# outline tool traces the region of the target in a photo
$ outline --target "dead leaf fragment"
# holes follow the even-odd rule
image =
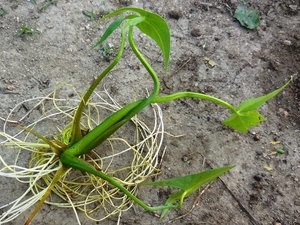
[[[280,144],[280,141],[274,141],[270,142],[270,144],[275,145]]]
[[[207,57],[205,57],[204,60],[207,64],[210,64],[208,65],[212,67],[216,66],[216,62]]]
[[[264,165],[263,168],[269,171],[273,170],[274,169],[266,165]]]

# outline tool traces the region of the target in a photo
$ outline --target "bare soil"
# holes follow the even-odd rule
[[[137,205],[122,214],[119,223],[117,216],[107,219],[103,224],[178,224],[226,224],[300,225],[300,77],[300,0],[257,1],[253,0],[243,1],[260,11],[261,24],[257,29],[251,30],[244,28],[234,19],[233,14],[239,1],[233,0],[191,0],[181,1],[158,0],[114,1],[93,0],[87,1],[71,0],[58,0],[56,4],[49,4],[43,9],[46,1],[38,0],[36,5],[28,1],[0,0],[0,9],[5,9],[8,13],[0,18],[0,117],[5,117],[16,103],[37,96],[45,96],[50,93],[58,82],[67,82],[74,85],[79,93],[83,93],[96,76],[109,64],[110,57],[103,57],[99,49],[92,48],[103,33],[108,24],[94,22],[82,12],[94,10],[97,19],[105,13],[128,5],[145,8],[160,15],[166,19],[170,27],[172,38],[172,46],[169,73],[165,75],[161,56],[158,49],[152,41],[136,32],[136,41],[147,58],[160,75],[162,86],[161,95],[182,90],[201,92],[219,97],[237,106],[243,100],[264,95],[281,86],[294,75],[294,82],[277,97],[262,106],[259,110],[268,120],[257,127],[251,128],[247,134],[237,133],[222,125],[221,121],[230,114],[227,110],[208,102],[189,99],[180,100],[162,105],[166,131],[174,135],[185,135],[180,137],[167,136],[165,142],[166,152],[162,166],[163,173],[157,179],[163,179],[228,165],[237,165],[234,169],[212,183],[196,204],[197,194],[190,196],[180,210],[172,211],[161,221],[154,213],[146,212]],[[151,89],[151,82],[140,64],[128,49],[117,68],[105,80],[105,85],[113,97],[121,103],[125,104],[146,94],[145,89]],[[42,208],[32,224],[77,224],[72,210],[47,205]],[[160,205],[167,197],[171,190],[164,188],[151,188],[141,186],[137,195],[151,205]],[[0,179],[0,203],[9,197],[14,197],[25,189],[24,185],[5,179]],[[37,31],[35,35],[17,35],[23,24]],[[29,211],[18,217],[12,224],[24,224]],[[98,224],[87,219],[84,214],[79,213],[82,224]],[[119,37],[109,39],[110,45],[117,49]],[[210,66],[205,58],[209,58],[216,63],[215,67]],[[271,154],[281,148],[285,148],[284,154]],[[43,128],[46,135],[53,125],[49,124]],[[27,109],[20,107],[20,115],[25,114]],[[29,122],[34,118],[29,116],[25,119]],[[272,141],[281,141],[275,146]],[[195,204],[191,212],[186,214]]]

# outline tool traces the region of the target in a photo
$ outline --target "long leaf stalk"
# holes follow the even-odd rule
[[[80,123],[83,111],[86,106],[89,99],[92,94],[96,88],[106,75],[116,66],[120,59],[123,53],[125,45],[125,40],[123,37],[122,39],[118,53],[116,57],[113,61],[97,78],[92,84],[84,95],[78,107],[74,116],[72,130],[72,135],[70,143],[71,146],[81,139],[82,137],[80,130]],[[122,31],[122,37],[126,36],[125,35],[125,28],[123,28]]]

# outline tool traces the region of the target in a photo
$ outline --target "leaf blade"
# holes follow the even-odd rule
[[[257,98],[249,99],[241,103],[237,108],[237,110],[241,112],[245,112],[257,109],[259,107],[264,103],[274,97],[281,92],[284,88],[288,86],[291,81],[291,80],[286,83],[286,84],[272,92],[264,96],[259,97]]]
[[[235,130],[239,131],[243,133],[247,133],[249,127],[256,126],[260,124],[262,122],[266,120],[257,110],[254,110],[250,111],[244,112],[237,114],[233,114],[228,118],[221,123],[223,124],[230,127]]]
[[[170,48],[171,48],[170,33],[169,28],[167,24],[164,19],[163,19],[158,15],[153,13],[149,13],[144,21],[136,25],[140,30],[142,32],[156,42],[156,43],[160,48],[164,56],[165,72],[167,72],[169,64]]]
[[[101,21],[102,21],[106,19],[123,13],[132,11],[133,12],[140,14],[140,16],[145,17],[145,20],[137,24],[136,25],[136,26],[141,32],[145,34],[153,40],[158,45],[162,52],[164,57],[165,71],[166,72],[167,72],[169,64],[170,51],[171,45],[170,31],[168,25],[164,19],[160,16],[158,14],[152,13],[142,9],[133,7],[126,7],[115,11],[107,15],[100,20]]]
[[[248,7],[243,3],[240,3],[237,8],[235,12],[234,17],[239,21],[241,25],[249,29],[253,29],[259,26],[260,24],[259,11],[255,10],[254,8]]]
[[[126,18],[125,17],[123,18],[119,18],[113,21],[109,26],[101,37],[99,41],[94,45],[94,48],[98,46],[104,42],[113,32],[117,29]]]
[[[289,85],[292,79],[291,78],[286,84],[272,92],[264,96],[259,97],[257,98],[249,99],[241,103],[236,109],[237,113],[233,113],[233,114],[221,123],[243,133],[247,132],[249,127],[256,126],[260,124],[262,122],[266,120],[257,110],[258,106],[259,107],[267,101],[274,97],[278,94],[285,88]]]
[[[228,166],[226,167],[225,167],[214,169],[204,171],[199,173],[187,175],[180,177],[167,180],[153,182],[147,183],[144,185],[155,186],[166,186],[175,187],[181,189],[181,190],[175,193],[169,197],[165,203],[165,205],[171,205],[178,201],[179,201],[179,207],[181,207],[183,203],[184,198],[188,197],[189,196],[198,190],[203,184],[213,180],[228,171],[234,167],[235,166]],[[166,209],[162,211],[161,218],[163,218],[168,211],[170,209]]]

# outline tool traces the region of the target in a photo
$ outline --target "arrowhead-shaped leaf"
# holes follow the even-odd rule
[[[237,113],[232,114],[231,116],[224,121],[223,120],[223,124],[228,126],[236,130],[241,132],[246,133],[249,127],[258,125],[261,122],[265,120],[265,119],[256,109],[262,105],[264,103],[274,97],[278,94],[288,85],[289,85],[290,81],[285,84],[285,85],[278,89],[264,96],[247,100],[240,104],[237,108]]]
[[[227,167],[219,168],[205,171],[200,173],[192,174],[180,177],[167,180],[146,183],[146,185],[157,186],[166,186],[175,187],[181,189],[181,191],[179,191],[169,197],[166,202],[165,205],[172,205],[176,202],[179,201],[179,207],[181,207],[183,203],[184,198],[187,197],[195,192],[204,184],[216,178],[233,168],[235,166],[229,166]],[[169,209],[164,209],[161,215],[162,219],[166,213],[167,213]]]
[[[251,110],[253,111],[242,112],[238,114],[232,114],[229,118],[222,122],[223,124],[228,126],[234,129],[243,133],[245,133],[247,132],[249,127],[254,126],[256,126],[266,119],[256,110]]]

